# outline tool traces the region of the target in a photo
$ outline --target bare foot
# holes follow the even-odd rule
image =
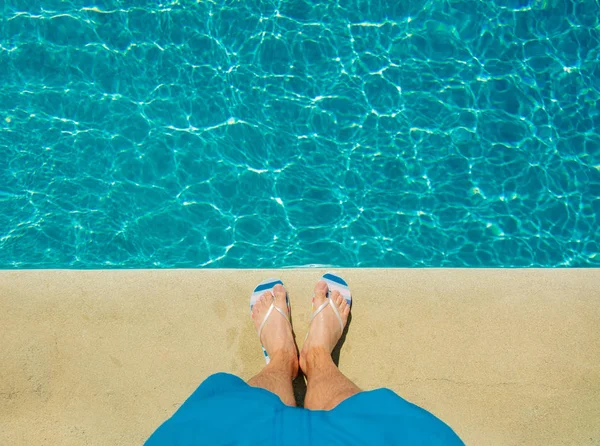
[[[298,355],[290,323],[282,317],[276,309],[273,309],[263,327],[260,338],[260,341],[265,348],[271,360],[278,358],[290,363],[293,378],[297,375],[298,363]],[[277,284],[273,289],[275,297],[268,290],[263,294],[253,307],[252,312],[252,317],[257,331],[262,323],[267,312],[271,304],[275,299],[275,305],[285,313],[289,319],[290,316],[286,302],[286,290],[281,284]]]
[[[313,350],[323,350],[330,354],[333,350],[340,338],[343,331],[331,305],[335,304],[339,311],[344,326],[345,328],[350,311],[350,307],[342,295],[337,291],[333,291],[329,294],[332,302],[319,313],[313,320],[309,328],[309,334],[303,346],[300,356],[300,365],[303,370],[305,369],[307,354]],[[326,301],[328,288],[327,284],[323,281],[319,281],[315,287],[314,308],[317,308]]]

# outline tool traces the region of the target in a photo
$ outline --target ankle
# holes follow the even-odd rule
[[[313,347],[309,346],[303,349],[300,355],[300,359],[299,364],[301,368],[305,375],[310,375],[312,370],[320,365],[327,364],[332,362],[331,354],[327,349],[321,346],[317,346]]]
[[[298,372],[299,364],[297,353],[296,351],[279,350],[270,354],[270,361],[269,366],[281,368],[289,372],[292,379],[296,377]]]

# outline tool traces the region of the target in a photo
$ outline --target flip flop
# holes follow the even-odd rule
[[[271,278],[262,282],[256,286],[250,298],[250,309],[251,315],[253,307],[263,294],[268,290],[273,296],[273,300],[262,321],[258,329],[259,340],[263,328],[267,320],[273,311],[273,309],[277,310],[286,320],[287,322],[291,324],[289,318],[284,311],[275,305],[274,287],[278,284],[283,285],[282,280]],[[269,365],[270,359],[266,350],[261,342],[261,345],[266,363]],[[288,311],[288,314],[291,314],[289,298],[286,291],[286,303]]]
[[[314,304],[314,295],[312,302],[312,316],[309,325],[309,329],[315,317],[329,305],[330,305],[340,324],[342,333],[344,329],[344,324],[342,318],[336,305],[330,298],[331,291],[338,291],[351,307],[352,301],[350,290],[347,283],[339,276],[329,271],[328,273],[324,274],[321,279],[327,283],[328,289],[326,296],[327,298],[323,304],[321,304],[315,311]]]

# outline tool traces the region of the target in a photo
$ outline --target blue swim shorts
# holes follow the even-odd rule
[[[266,390],[250,386],[241,379],[231,374],[219,373],[208,377],[183,404],[173,416],[161,425],[147,441],[146,446],[183,445],[365,445],[390,444],[415,445],[464,445],[450,427],[427,411],[406,401],[387,388],[362,392],[349,398],[330,411],[316,411],[287,406],[282,403],[278,396]]]

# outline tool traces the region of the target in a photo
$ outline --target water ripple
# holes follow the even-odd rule
[[[0,257],[1,268],[266,267],[318,264],[369,267],[427,266],[506,267],[600,266],[600,136],[600,3],[596,0],[532,0],[383,2],[378,0],[294,1],[178,1],[155,3],[111,0],[84,6],[81,2],[7,0],[0,7],[4,20],[0,22]]]

